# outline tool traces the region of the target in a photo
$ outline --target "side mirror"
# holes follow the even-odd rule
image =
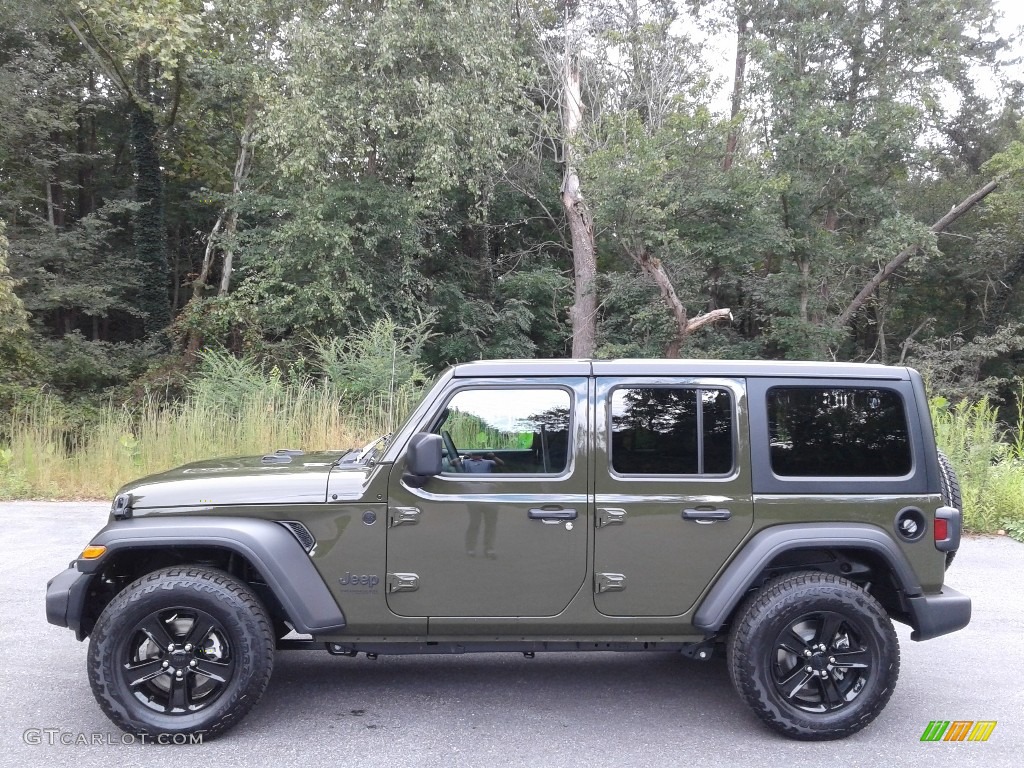
[[[402,479],[405,484],[414,488],[424,487],[429,478],[442,473],[442,438],[438,434],[418,433],[411,438],[408,444],[405,460],[406,464]]]

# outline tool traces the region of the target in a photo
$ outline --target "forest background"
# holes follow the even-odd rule
[[[103,497],[134,476],[198,458],[287,447],[340,448],[390,431],[436,372],[455,362],[498,357],[689,357],[869,361],[918,367],[930,386],[939,439],[961,470],[971,528],[1024,535],[1024,417],[1024,90],[1017,28],[994,0],[311,0],[1,0],[0,5],[0,497]]]

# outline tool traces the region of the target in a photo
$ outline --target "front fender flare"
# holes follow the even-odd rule
[[[343,613],[306,552],[292,534],[278,523],[261,519],[226,517],[154,517],[133,518],[108,524],[92,540],[92,544],[105,546],[107,550],[102,557],[94,561],[77,561],[78,570],[84,573],[93,573],[101,569],[112,554],[135,548],[163,548],[209,546],[232,551],[245,558],[259,573],[282,606],[296,631],[305,634],[327,634],[343,629],[346,623]]]
[[[787,551],[814,548],[855,548],[868,550],[881,556],[892,571],[899,586],[908,597],[922,594],[922,589],[907,558],[897,544],[884,532],[876,527],[864,524],[812,523],[777,525],[761,531],[751,538],[724,571],[701,603],[694,617],[694,626],[705,632],[717,633],[756,579],[775,557]]]

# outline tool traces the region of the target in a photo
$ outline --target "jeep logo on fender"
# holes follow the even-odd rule
[[[362,586],[371,589],[375,588],[380,582],[379,576],[375,574],[355,574],[346,571],[344,575],[339,579],[339,583],[343,586]]]

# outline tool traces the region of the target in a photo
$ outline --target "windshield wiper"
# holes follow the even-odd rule
[[[386,447],[391,436],[391,433],[378,437],[361,448],[351,450],[347,452],[335,462],[335,466],[344,465],[362,464],[373,465],[376,455],[382,453]]]

